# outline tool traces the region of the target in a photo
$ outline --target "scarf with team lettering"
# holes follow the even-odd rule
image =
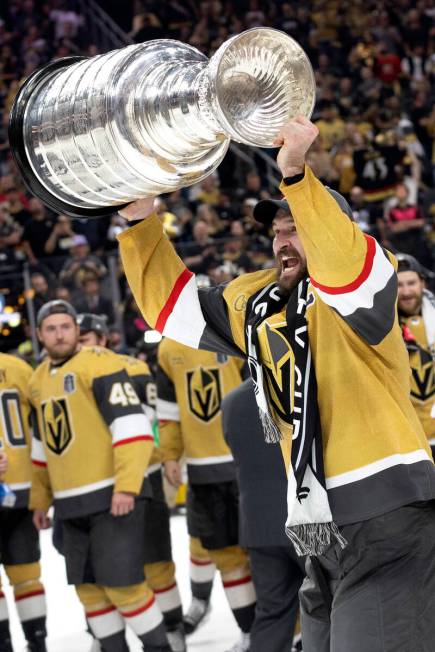
[[[288,514],[286,532],[293,544],[298,555],[320,555],[335,538],[343,548],[347,544],[333,521],[327,495],[324,471],[322,439],[319,412],[317,402],[317,387],[314,367],[311,355],[306,318],[308,279],[303,279],[287,298],[281,295],[277,282],[270,284],[252,296],[248,301],[246,314],[245,333],[249,367],[254,386],[255,395],[266,442],[276,444],[282,439],[279,423],[280,419],[292,428],[291,464],[288,470],[288,489],[287,494]],[[260,352],[259,331],[260,327],[264,328],[264,337],[275,338],[277,356],[281,356],[280,361],[272,359],[268,365]],[[286,307],[286,325],[280,326],[278,335],[268,332],[269,324],[263,324],[270,316],[281,312]],[[274,379],[273,369],[275,365],[280,366],[281,384]],[[274,357],[271,351],[269,358]],[[276,364],[281,361],[282,366]]]

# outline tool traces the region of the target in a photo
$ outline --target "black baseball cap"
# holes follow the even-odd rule
[[[68,301],[60,300],[53,300],[46,303],[41,307],[37,314],[37,325],[39,328],[44,319],[51,315],[56,314],[69,314],[77,324],[77,314],[75,309]]]
[[[108,335],[109,331],[106,318],[103,316],[90,313],[82,313],[77,316],[77,322],[80,328],[80,333],[83,334],[89,332],[94,332],[99,335]]]
[[[290,212],[289,205],[285,199],[278,200],[270,199],[258,201],[253,210],[253,216],[255,220],[266,225],[270,225],[279,209]],[[330,188],[326,188],[331,195],[337,202],[344,213],[353,221],[353,216],[351,208],[345,198],[338,192]]]
[[[426,277],[425,271],[423,267],[416,258],[411,255],[404,253],[399,252],[395,254],[398,264],[398,273],[407,271],[411,271],[415,272],[422,278]]]

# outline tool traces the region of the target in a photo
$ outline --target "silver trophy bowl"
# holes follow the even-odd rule
[[[208,176],[222,161],[231,140],[258,147],[271,147],[280,128],[292,117],[299,115],[311,116],[315,100],[314,74],[308,58],[297,42],[281,31],[267,28],[254,28],[227,40],[210,59],[193,47],[174,40],[157,40],[130,46],[91,58],[70,58],[54,61],[29,77],[19,91],[12,109],[9,128],[9,137],[14,157],[29,189],[53,210],[77,217],[98,217],[111,214],[126,204],[136,199],[168,192],[193,184]]]

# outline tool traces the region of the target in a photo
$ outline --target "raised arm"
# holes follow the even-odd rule
[[[202,290],[198,293],[194,274],[188,270],[165,235],[160,221],[152,209],[152,203],[148,198],[132,203],[120,213],[129,220],[142,220],[118,236],[121,255],[126,276],[137,303],[148,324],[166,336],[194,348],[202,348],[234,355],[241,355],[240,349],[235,345],[228,317],[222,288],[217,287]]]
[[[395,305],[397,293],[397,279],[394,266],[394,259],[370,236],[364,234],[359,228],[341,209],[339,204],[305,164],[305,154],[317,135],[317,128],[307,118],[297,118],[283,129],[277,143],[281,147],[277,161],[284,178],[280,188],[290,207],[306,257],[311,282],[321,300],[332,308],[362,337],[370,344],[378,344],[390,330],[395,318]]]

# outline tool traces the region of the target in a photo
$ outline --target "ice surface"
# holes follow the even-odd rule
[[[86,626],[82,608],[77,598],[73,587],[67,585],[63,558],[54,549],[51,542],[51,530],[41,533],[42,561],[42,574],[47,596],[48,612],[48,652],[89,652],[92,642],[91,638],[86,632]],[[188,650],[194,652],[225,652],[239,638],[239,631],[226,601],[218,573],[215,579],[212,597],[212,610],[208,620],[198,631],[188,638]],[[190,600],[188,539],[185,518],[181,516],[171,518],[173,554],[177,569],[177,578],[182,597],[184,610],[187,610]],[[25,642],[16,613],[10,588],[2,570],[2,584],[8,601],[14,652],[22,652],[26,649]],[[127,632],[131,652],[139,652],[143,649],[133,633]]]

